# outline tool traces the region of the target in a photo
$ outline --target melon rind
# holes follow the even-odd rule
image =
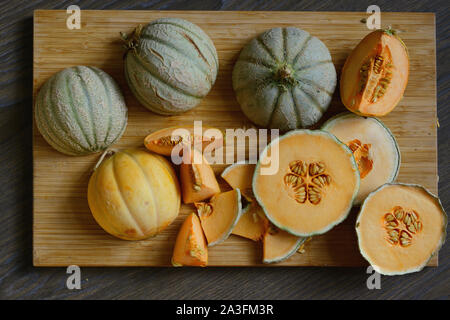
[[[445,242],[447,233],[446,229],[448,222],[448,217],[445,211],[439,198],[424,187],[424,186],[416,184],[400,183],[386,183],[375,190],[368,195],[364,201],[361,207],[356,220],[355,226],[356,232],[358,239],[358,246],[361,254],[371,265],[375,271],[381,274],[390,276],[397,275],[402,275],[421,271],[428,263],[433,256],[439,251]],[[413,268],[402,271],[394,272],[390,272],[385,270],[381,267],[377,265],[372,264],[368,256],[365,251],[361,249],[360,241],[361,237],[360,233],[359,228],[360,219],[367,203],[371,197],[381,190],[388,186],[403,186],[419,188],[426,192],[430,197],[434,199],[439,206],[444,217],[444,221],[443,225],[442,234],[440,241],[433,252],[430,256],[424,263]]]

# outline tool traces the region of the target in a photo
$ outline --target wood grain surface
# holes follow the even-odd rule
[[[1,66],[4,71],[0,75],[0,143],[2,150],[0,172],[0,200],[2,204],[0,231],[0,298],[13,299],[50,299],[54,298],[67,299],[91,298],[96,299],[171,299],[199,298],[226,299],[297,299],[322,298],[357,299],[403,299],[408,298],[449,299],[449,273],[448,244],[440,252],[440,267],[428,268],[419,273],[398,277],[382,277],[382,290],[368,290],[366,286],[367,275],[365,268],[210,268],[206,269],[140,268],[82,268],[82,290],[69,291],[65,285],[67,275],[64,268],[32,268],[32,177],[31,128],[32,93],[33,9],[64,9],[70,4],[77,4],[83,9],[118,9],[153,10],[157,9],[210,10],[326,10],[365,11],[370,1],[279,1],[192,1],[185,3],[174,1],[119,1],[110,0],[105,2],[75,1],[68,3],[59,1],[3,2],[0,7],[2,14],[0,21],[3,36],[0,41]],[[436,13],[438,102],[439,128],[439,194],[444,206],[448,210],[450,192],[449,187],[448,144],[450,117],[444,108],[449,96],[449,69],[445,59],[449,53],[449,7],[446,1],[423,2],[419,1],[377,1],[383,11],[426,11]],[[121,72],[112,75],[120,82]]]
[[[194,11],[83,11],[81,30],[66,29],[67,11],[37,10],[34,15],[34,74],[33,81],[35,94],[44,82],[57,71],[73,65],[93,65],[106,71],[116,79],[125,94],[129,115],[127,131],[114,148],[141,147],[145,136],[150,132],[175,125],[191,125],[200,119],[204,125],[221,129],[246,128],[253,126],[240,110],[231,86],[231,73],[236,59],[242,47],[251,39],[265,30],[275,27],[295,26],[303,29],[322,40],[329,48],[338,73],[350,51],[369,31],[361,21],[362,13],[335,12],[220,12]],[[62,155],[44,141],[38,130],[34,130],[34,202],[33,253],[35,266],[65,266],[73,264],[84,266],[169,266],[177,232],[186,215],[194,210],[193,205],[182,205],[178,219],[159,235],[144,241],[124,241],[111,237],[99,227],[91,215],[87,204],[86,189],[91,170],[100,155],[77,157]],[[199,25],[211,37],[218,51],[220,71],[212,91],[195,109],[177,116],[165,117],[149,112],[137,102],[126,85],[123,74],[123,49],[118,36],[120,32],[130,33],[137,24],[145,24],[160,17],[176,17],[186,19]],[[386,13],[383,17],[384,23],[400,30],[410,56],[410,78],[404,98],[392,113],[382,119],[389,127],[397,138],[402,155],[402,163],[398,181],[420,184],[437,193],[437,160],[435,50],[435,34],[434,15],[427,13]],[[357,249],[353,215],[330,232],[314,238],[307,246],[305,254],[296,254],[286,261],[270,266],[356,266],[367,265]],[[236,236],[232,236],[222,244],[209,249],[209,266],[252,266],[261,264],[261,247],[253,242]],[[344,111],[336,90],[331,108],[322,120],[339,111]],[[218,176],[225,165],[213,165]],[[436,265],[437,260],[435,256],[430,265]]]

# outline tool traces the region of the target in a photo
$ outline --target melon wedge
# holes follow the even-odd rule
[[[184,203],[192,203],[202,201],[211,197],[216,194],[220,193],[220,188],[213,170],[205,158],[197,151],[194,148],[191,153],[191,163],[182,163],[180,166],[180,175],[182,194]],[[196,153],[200,159],[202,159],[201,163],[194,163],[195,155]]]
[[[222,172],[221,177],[234,189],[238,188],[241,192],[244,197],[249,201],[254,201],[254,197],[252,187],[252,180],[256,165],[257,164],[251,164],[244,162],[238,162],[229,166]]]
[[[144,140],[144,144],[147,149],[151,151],[162,155],[171,156],[173,148],[181,143],[188,144],[192,146],[200,145],[202,150],[214,148],[221,148],[223,145],[223,135],[219,129],[208,127],[201,127],[200,134],[194,131],[194,126],[178,126],[166,128],[152,133],[146,136]]]
[[[232,230],[232,234],[236,235],[255,241],[261,240],[266,230],[268,225],[268,221],[264,214],[262,208],[255,202],[250,202],[244,209],[241,217],[236,225]]]
[[[239,189],[236,189],[231,191],[220,193],[212,197],[208,203],[205,202],[195,203],[198,215],[209,246],[214,246],[226,240],[239,220],[242,214],[241,195]]]
[[[274,225],[270,223],[263,237],[263,263],[277,263],[283,261],[287,259],[294,254],[305,241],[307,238],[295,236],[274,226]]]
[[[385,184],[373,192],[365,199],[356,222],[356,229],[359,247],[361,253],[377,272],[387,275],[398,275],[420,271],[428,262],[433,255],[440,249],[446,238],[447,216],[439,199],[421,186],[408,184]]]
[[[195,213],[191,213],[186,218],[181,227],[177,237],[173,253],[172,262],[172,266],[206,266],[208,262],[208,255],[207,246],[200,221]]]
[[[338,115],[330,119],[323,125],[322,129],[333,134],[341,141],[349,146],[353,153],[360,173],[361,182],[359,191],[355,199],[355,204],[359,205],[366,198],[368,194],[384,184],[392,182],[396,179],[399,171],[401,160],[401,156],[399,147],[392,132],[378,119],[374,117],[363,117],[347,112]]]

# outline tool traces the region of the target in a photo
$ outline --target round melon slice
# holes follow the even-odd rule
[[[392,182],[396,179],[399,171],[401,160],[400,150],[393,134],[379,119],[372,117],[364,117],[356,115],[352,113],[343,113],[332,118],[323,125],[322,130],[330,132],[336,136],[341,141],[349,146],[353,153],[359,169],[361,181],[359,192],[355,200],[355,204],[360,204],[366,198],[368,194],[384,184]]]
[[[356,229],[360,252],[378,273],[389,275],[398,275],[420,271],[440,248],[444,242],[446,237],[447,216],[438,198],[430,193],[422,186],[407,184],[385,184],[369,195],[362,205],[356,224]]]
[[[298,236],[306,237],[324,233],[342,221],[347,217],[359,188],[360,181],[358,169],[351,150],[333,135],[325,131],[295,130],[271,142],[262,152],[253,177],[253,193],[270,221],[279,228]],[[277,164],[278,170],[272,170]]]

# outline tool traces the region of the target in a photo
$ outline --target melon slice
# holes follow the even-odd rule
[[[253,194],[263,209],[267,218],[277,227],[295,235],[305,237],[325,233],[346,218],[352,206],[354,199],[358,192],[360,180],[358,169],[351,150],[333,135],[324,131],[294,130],[271,142],[262,152],[253,177]],[[274,172],[267,172],[266,170],[275,166],[279,169]]]
[[[398,184],[385,184],[368,196],[362,205],[356,224],[356,229],[360,251],[361,253],[377,272],[387,275],[397,275],[420,271],[440,248],[446,239],[447,216],[438,198],[430,193],[424,188],[418,185]]]
[[[208,262],[208,254],[207,247],[200,221],[195,213],[191,213],[186,218],[181,227],[177,237],[173,253],[172,262],[172,266],[206,266]]]
[[[147,135],[144,140],[144,144],[147,149],[153,152],[166,156],[170,156],[174,147],[182,143],[184,144],[188,144],[193,147],[199,145],[203,151],[207,146],[209,150],[221,148],[223,145],[223,133],[218,129],[210,127],[201,127],[201,129],[197,129],[200,134],[194,131],[195,126],[191,125],[189,126],[178,126],[162,129]]]
[[[264,214],[262,208],[255,202],[250,202],[244,209],[241,217],[236,225],[232,230],[232,234],[236,235],[255,241],[261,240],[266,230],[268,225],[268,221]]]
[[[211,197],[216,194],[220,193],[220,188],[213,170],[205,158],[199,152],[192,148],[191,157],[191,163],[182,163],[180,167],[180,176],[183,199],[183,203],[192,203],[202,201]],[[202,159],[201,163],[194,163],[194,159],[196,158],[195,153],[199,159]]]
[[[277,263],[287,259],[295,253],[304,242],[305,242],[306,238],[302,237],[298,237],[291,234],[276,227],[272,224],[269,224],[263,237],[263,263]]]
[[[384,184],[392,182],[396,179],[399,171],[401,160],[400,150],[393,134],[379,119],[375,118],[362,117],[351,113],[343,113],[332,118],[323,125],[322,129],[333,134],[340,140],[348,145],[353,153],[359,169],[361,180],[360,188],[355,200],[355,204],[359,204],[366,198],[368,194]]]
[[[227,192],[220,193],[212,197],[209,203],[201,202],[195,204],[201,223],[203,229],[209,246],[214,246],[226,240],[232,231],[242,214],[241,195],[239,189],[235,189]]]
[[[251,164],[244,162],[238,162],[229,166],[222,172],[221,177],[234,189],[238,188],[241,192],[244,197],[249,201],[254,201],[254,197],[252,187],[252,180],[256,165],[257,164]]]

